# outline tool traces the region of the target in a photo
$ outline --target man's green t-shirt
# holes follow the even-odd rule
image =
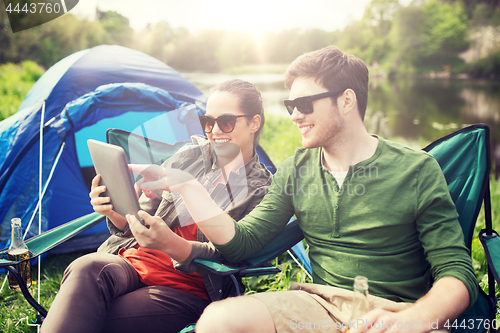
[[[309,254],[315,283],[350,289],[356,275],[368,276],[371,294],[397,301],[414,301],[423,296],[430,288],[433,281],[445,276],[452,276],[462,281],[468,289],[472,305],[477,295],[477,283],[468,250],[465,246],[457,212],[450,196],[444,176],[438,164],[430,154],[379,138],[377,150],[371,158],[350,167],[343,184],[340,188],[331,174],[323,165],[321,148],[299,149],[278,168],[269,191],[262,201],[251,213],[235,224],[236,235],[230,242],[217,248],[229,261],[238,261],[247,258],[262,248],[282,230],[291,217],[295,214],[309,246]]]

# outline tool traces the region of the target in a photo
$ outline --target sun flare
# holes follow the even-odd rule
[[[289,5],[286,1],[280,0],[255,0],[251,2],[246,2],[230,0],[218,0],[213,2],[213,6],[207,14],[206,20],[210,21],[211,25],[218,29],[233,30],[243,31],[251,34],[257,37],[261,32],[275,30],[274,27],[279,19],[279,7],[283,8]]]

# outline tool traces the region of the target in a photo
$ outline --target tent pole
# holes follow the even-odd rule
[[[44,99],[42,106],[41,118],[40,125],[40,138],[39,143],[40,141],[39,158],[39,204],[38,202],[39,208],[39,215],[38,213],[39,218],[38,235],[42,234],[41,233],[42,215],[42,199],[43,199],[42,195],[43,167],[43,129],[45,121],[44,119],[45,115],[45,106],[46,104]],[[39,305],[40,302],[40,297],[41,287],[40,283],[41,271],[41,258],[42,257],[38,256],[38,269],[37,282],[38,286],[37,291],[38,292],[37,297],[37,301]],[[37,325],[37,332],[41,331],[40,330],[40,325]]]
[[[308,271],[300,262],[292,253],[290,250],[287,250],[288,253],[299,267],[300,267],[311,280],[312,281],[313,279],[311,275]]]

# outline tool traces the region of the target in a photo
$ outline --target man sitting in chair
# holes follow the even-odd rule
[[[290,89],[290,100],[285,101],[285,106],[301,132],[304,149],[299,149],[278,168],[268,194],[252,212],[237,223],[210,201],[200,184],[194,181],[176,184],[176,174],[166,169],[166,179],[142,184],[147,189],[168,187],[182,195],[193,219],[226,259],[235,262],[245,259],[262,248],[283,229],[294,213],[309,245],[314,284],[296,284],[288,291],[262,293],[228,299],[208,305],[197,325],[197,332],[283,332],[304,329],[308,331],[334,330],[340,326],[335,323],[349,321],[349,303],[354,277],[360,274],[369,278],[372,310],[360,319],[364,325],[352,326],[348,332],[424,332],[443,327],[447,320],[456,318],[476,300],[478,287],[470,258],[444,176],[438,164],[430,154],[368,134],[363,123],[368,93],[368,69],[360,59],[346,54],[333,45],[301,56],[290,65],[285,74],[285,86]],[[127,217],[131,230],[147,238],[154,236],[155,230],[147,230],[133,217]],[[141,214],[145,220],[155,219],[146,214]]]

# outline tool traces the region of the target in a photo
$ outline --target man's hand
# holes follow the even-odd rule
[[[414,333],[427,332],[431,330],[428,326],[428,322],[417,323],[412,322],[412,318],[405,315],[406,310],[399,312],[392,312],[381,309],[376,309],[371,311],[361,318],[357,320],[353,320],[353,326],[348,331],[348,333],[359,333],[363,332],[376,333],[383,332],[406,333]]]
[[[135,184],[136,188],[142,190],[145,195],[149,198],[154,198],[155,196],[152,191],[158,190],[175,191],[180,191],[185,183],[196,180],[187,172],[177,169],[165,168],[165,167],[153,164],[152,165],[130,164],[129,169],[132,173],[140,174],[144,177]]]
[[[469,294],[465,285],[459,280],[453,277],[447,276],[436,281],[433,286],[427,294],[418,300],[410,307],[399,312],[391,312],[380,309],[372,310],[358,321],[363,324],[349,329],[349,333],[356,333],[367,332],[371,333],[388,332],[410,332],[414,333],[427,332],[438,329],[442,329],[447,320],[453,320],[466,310],[469,304]]]

